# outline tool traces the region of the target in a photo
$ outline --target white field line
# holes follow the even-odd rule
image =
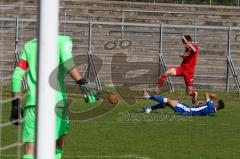
[[[88,155],[86,156],[63,156],[63,158],[94,158],[92,159],[97,158],[97,159],[100,158],[118,158],[122,159],[120,158],[136,159],[150,159],[152,158],[142,156],[130,155],[122,155],[118,156],[108,155],[104,156],[92,155]],[[16,157],[16,155],[1,155],[0,158],[3,157],[10,157],[8,158]]]

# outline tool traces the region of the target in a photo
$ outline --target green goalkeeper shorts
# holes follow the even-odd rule
[[[22,127],[22,142],[35,142],[35,106],[29,106],[24,108],[24,121]],[[58,139],[62,136],[66,135],[68,131],[69,125],[69,121],[67,115],[67,114],[64,108],[57,108],[56,111],[57,112],[56,119],[56,139]]]

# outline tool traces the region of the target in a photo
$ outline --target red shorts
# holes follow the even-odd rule
[[[191,73],[187,68],[180,66],[176,66],[178,67],[175,67],[177,77],[178,76],[183,76],[185,81],[185,85],[188,86],[193,86],[194,77],[194,73]]]

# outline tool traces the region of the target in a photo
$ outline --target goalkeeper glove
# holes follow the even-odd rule
[[[88,85],[88,81],[84,78],[83,78],[79,80],[78,79],[77,83],[80,87],[81,90],[83,94],[84,99],[86,103],[94,104],[98,98],[97,95],[96,90],[95,90]]]
[[[10,117],[10,121],[13,122],[11,123],[17,126],[21,124],[21,122],[23,115],[23,110],[21,108],[20,104],[20,100],[21,99],[17,98],[13,100],[12,103],[12,108]]]

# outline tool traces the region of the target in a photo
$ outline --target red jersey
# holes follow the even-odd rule
[[[193,50],[186,48],[184,55],[182,56],[183,60],[181,64],[181,67],[185,70],[186,70],[190,73],[194,73],[196,63],[198,54],[198,46],[194,44],[193,43],[193,47],[197,50],[196,51],[195,53]]]

